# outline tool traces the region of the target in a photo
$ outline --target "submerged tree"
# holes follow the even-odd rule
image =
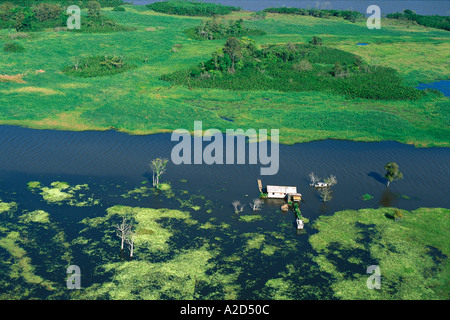
[[[239,202],[241,201],[236,200],[232,202],[232,204],[235,210],[235,213],[242,212],[245,205],[243,205]]]
[[[152,175],[153,180],[153,184],[154,188],[159,186],[159,182],[160,176],[164,173],[165,173],[168,160],[164,158],[155,158],[150,164],[150,166],[153,172],[153,177]]]
[[[399,170],[399,165],[394,162],[389,162],[384,167],[386,171],[385,177],[388,181],[387,183],[387,187],[389,187],[390,183],[396,180],[403,179],[403,175]]]
[[[321,179],[313,173],[315,172],[311,172],[309,175],[310,179],[310,183],[311,181],[310,185],[313,186]]]
[[[253,211],[257,211],[260,210],[260,206],[262,205],[263,201],[259,199],[252,199],[254,200],[250,203],[249,204],[251,207]]]
[[[124,216],[122,222],[120,225],[116,225],[116,234],[120,239],[121,237],[121,250],[125,249],[124,248],[124,243],[131,231],[131,225],[126,222],[126,218]]]
[[[320,196],[324,203],[332,199],[332,193],[331,189],[327,187],[328,188],[322,188],[320,191]]]
[[[330,188],[337,184],[337,180],[336,176],[332,175],[330,175],[330,177],[324,179],[324,181],[327,185],[328,188]]]

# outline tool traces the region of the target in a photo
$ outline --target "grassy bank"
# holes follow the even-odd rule
[[[19,33],[0,29],[0,48],[12,40],[25,48],[23,52],[1,52],[0,57],[0,124],[22,125],[37,128],[77,130],[107,130],[112,128],[134,134],[148,134],[184,128],[192,131],[194,120],[203,120],[203,128],[232,129],[280,129],[280,142],[291,143],[330,138],[366,141],[394,140],[419,146],[450,146],[448,125],[449,103],[448,98],[431,95],[412,101],[378,101],[360,98],[349,98],[336,93],[320,91],[286,92],[268,89],[232,91],[215,88],[196,88],[161,80],[166,75],[195,67],[211,58],[212,53],[224,46],[226,39],[203,41],[189,38],[183,30],[197,27],[208,18],[165,14],[153,11],[144,6],[124,6],[126,11],[118,12],[103,7],[101,14],[134,31],[121,31],[105,33],[77,33],[45,29],[38,32]],[[253,21],[251,12],[233,11],[225,19],[244,19],[246,27],[265,31],[265,35],[254,37],[258,48],[271,44],[308,43],[314,35],[322,38],[327,47],[339,49],[362,57],[364,62],[394,69],[406,86],[415,86],[419,83],[448,78],[448,32],[394,20],[383,20],[381,30],[368,30],[363,22],[351,22],[338,17],[323,19],[306,16],[267,13],[265,19]],[[120,74],[99,77],[81,78],[66,74],[62,71],[72,66],[76,58],[106,56],[123,56],[135,67]],[[356,46],[357,42],[367,42],[368,46]]]

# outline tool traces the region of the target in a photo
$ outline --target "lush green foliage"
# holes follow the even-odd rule
[[[288,7],[272,7],[264,9],[265,12],[274,13],[289,14],[293,14],[307,16],[311,16],[321,18],[337,17],[341,17],[352,22],[355,22],[362,19],[364,16],[363,14],[357,11],[341,10],[317,9],[315,8],[307,9]]]
[[[202,40],[209,40],[222,39],[233,36],[234,37],[239,37],[253,35],[265,35],[266,33],[262,30],[257,29],[253,29],[245,27],[243,19],[225,21],[214,18],[213,19],[204,21],[198,26],[193,28],[186,29],[185,33],[192,38]]]
[[[41,4],[42,2],[52,4],[59,4],[63,6],[77,5],[81,8],[86,8],[91,0],[43,0],[45,1],[39,0],[0,0],[0,3],[9,3],[7,2],[13,3],[17,6],[30,7]],[[94,0],[97,2],[103,7],[115,7],[123,4],[127,2],[121,0]]]
[[[390,13],[385,16],[390,19],[394,19],[414,21],[418,24],[423,26],[441,29],[445,30],[450,31],[450,17],[446,16],[430,15],[432,16],[426,15],[418,15],[413,11],[406,9],[401,13]]]
[[[8,42],[7,44],[6,42],[3,48],[5,52],[12,52],[17,53],[24,52],[25,50],[25,48],[20,44],[12,42]]]
[[[127,10],[123,7],[119,6],[116,7],[115,8],[114,6],[113,11],[118,12],[123,12]]]
[[[112,127],[134,134],[149,134],[181,128],[192,130],[194,120],[202,120],[205,128],[216,128],[223,131],[230,128],[272,129],[275,122],[280,126],[280,143],[296,143],[328,138],[367,141],[393,140],[418,146],[449,146],[449,99],[431,94],[417,100],[390,100],[347,99],[333,91],[309,91],[247,90],[223,90],[219,87],[201,88],[187,85],[174,85],[160,79],[163,75],[193,68],[200,63],[208,61],[216,50],[221,54],[225,40],[199,41],[187,37],[182,31],[197,25],[204,19],[165,15],[149,10],[144,6],[125,6],[127,12],[115,12],[110,9],[102,10],[102,16],[116,21],[127,28],[137,28],[132,32],[109,32],[93,33],[58,32],[48,29],[38,33],[0,30],[0,51],[6,42],[14,41],[24,46],[28,51],[20,54],[0,54],[1,83],[0,96],[0,124],[26,125],[33,128],[71,130],[107,130]],[[340,19],[322,19],[306,16],[268,14],[268,19],[251,22],[251,26],[266,31],[266,35],[258,37],[259,50],[268,44],[307,43],[315,36],[321,37],[326,45],[316,46],[318,51],[330,47],[337,49],[334,54],[346,53],[341,60],[351,53],[360,57],[371,66],[389,67],[412,88],[419,84],[447,78],[446,64],[449,48],[447,31],[410,24],[408,28],[397,20],[386,19],[384,27],[376,32],[367,29],[364,23],[348,23]],[[68,76],[60,72],[76,57],[100,56],[106,54],[124,54],[137,68],[119,76],[86,78]],[[298,62],[292,61],[292,67],[300,70],[312,70],[321,66],[303,58]],[[227,19],[246,19],[251,15],[246,12],[233,12]],[[224,78],[241,74],[239,68],[234,75],[222,72]],[[367,46],[354,45],[361,41],[372,43]],[[326,66],[332,72],[334,63]],[[35,74],[34,70],[46,70]]]
[[[350,98],[361,98],[381,100],[393,100],[418,99],[426,94],[424,91],[404,86],[396,71],[386,67],[374,66],[364,63],[360,57],[344,51],[324,46],[304,44],[270,45],[258,50],[254,41],[247,38],[239,39],[233,37],[228,39],[223,49],[213,53],[212,59],[188,71],[179,71],[163,77],[163,79],[192,87],[201,87],[237,90],[277,90],[285,92],[294,91],[330,91],[345,95]],[[317,44],[322,43],[320,39],[314,38],[313,42]]]
[[[65,8],[56,2],[46,3],[40,3],[36,4],[31,7],[21,7],[11,3],[5,2],[0,5],[0,29],[15,29],[18,31],[38,31],[44,28],[62,28],[66,27],[69,15],[65,12]],[[105,17],[100,13],[101,5],[98,1],[90,1],[86,3],[88,15],[81,20],[81,30],[73,29],[77,32],[101,32],[124,31],[134,30],[134,28],[118,25],[114,20]]]
[[[131,69],[135,68],[136,66],[126,61],[126,60],[123,56],[111,55],[104,55],[100,56],[97,56],[85,58],[74,58],[71,66],[66,66],[63,70],[66,74],[78,77],[86,78],[119,74]]]
[[[148,8],[157,12],[169,14],[179,15],[194,16],[204,16],[208,17],[216,15],[225,15],[230,13],[233,11],[237,11],[241,9],[239,8],[230,6],[226,6],[218,4],[201,2],[193,1],[186,1],[179,0],[175,1],[161,1],[157,2],[147,5]]]

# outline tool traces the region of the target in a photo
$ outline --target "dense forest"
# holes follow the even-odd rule
[[[406,9],[401,13],[390,13],[385,16],[390,19],[395,19],[413,21],[420,25],[450,31],[450,17],[446,16],[442,16],[434,15],[430,16],[424,15],[417,15],[414,11]]]
[[[341,17],[352,22],[355,22],[364,18],[363,14],[357,11],[343,10],[319,9],[314,8],[308,9],[297,8],[289,7],[272,7],[264,9],[264,12],[273,13],[288,14],[292,14],[306,16],[311,16],[319,18]]]
[[[322,45],[323,41],[319,37],[315,37],[307,44],[289,43],[285,45],[263,45],[259,50],[254,40],[244,37],[240,39],[230,36],[223,48],[214,52],[211,59],[189,70],[178,71],[164,76],[163,80],[194,87],[216,88],[234,90],[277,90],[285,92],[294,91],[329,91],[347,96],[349,98],[360,98],[380,100],[399,100],[418,99],[427,93],[426,92],[403,85],[402,80],[395,70],[387,67],[367,64],[359,56],[337,49]]]

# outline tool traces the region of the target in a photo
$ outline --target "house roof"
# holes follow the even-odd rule
[[[267,192],[270,193],[297,193],[297,189],[296,187],[284,186],[277,186],[267,185]]]

